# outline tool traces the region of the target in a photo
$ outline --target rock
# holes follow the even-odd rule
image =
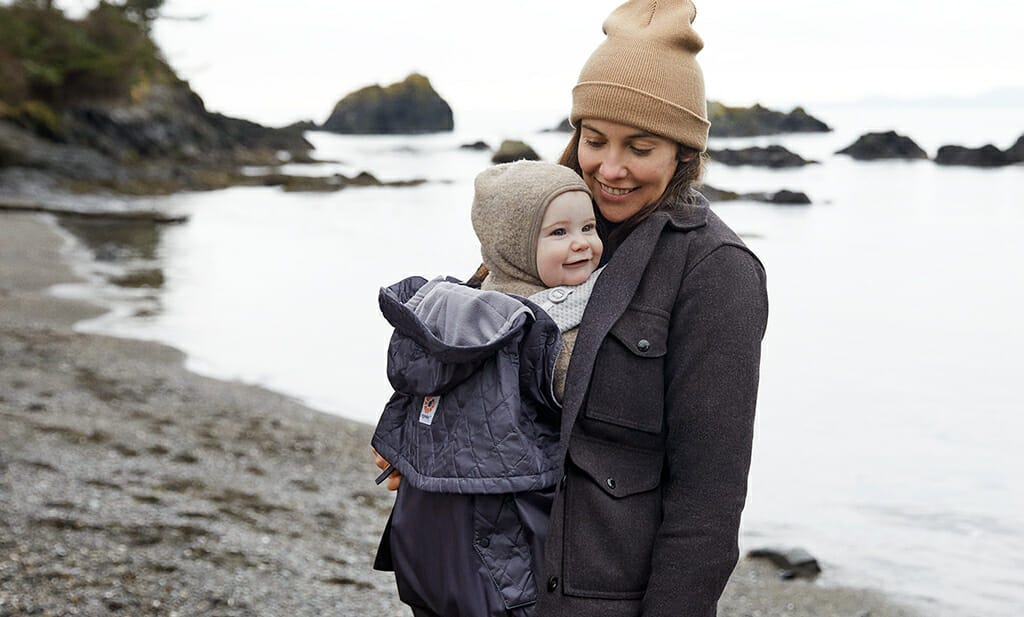
[[[490,146],[486,142],[482,141],[477,141],[472,143],[468,143],[460,145],[460,149],[469,150],[478,150],[476,151],[490,150]]]
[[[454,127],[453,114],[450,105],[438,95],[425,76],[414,73],[401,82],[384,87],[377,85],[369,86],[349,94],[336,104],[330,116],[323,125],[324,130],[346,134],[413,134],[452,131]]]
[[[970,148],[954,145],[947,145],[940,147],[935,158],[936,163],[942,165],[957,165],[981,167],[999,167],[1008,165],[1013,163],[1007,152],[1003,152],[993,145],[989,144],[978,148]]]
[[[744,200],[784,205],[808,205],[812,203],[808,196],[802,192],[783,189],[774,193],[760,192],[740,193],[716,188],[706,184],[700,187],[700,191],[710,202],[718,202]]]
[[[702,194],[711,202],[735,201],[740,199],[741,195],[736,192],[721,189],[705,184],[699,187],[699,192]]]
[[[748,108],[727,106],[718,102],[708,101],[708,117],[711,122],[710,137],[741,137],[804,132],[828,132],[832,130],[828,125],[806,113],[802,107],[795,107],[789,114],[765,108],[758,104]]]
[[[62,118],[68,143],[93,149],[122,163],[133,164],[141,161],[157,159],[206,165],[242,164],[275,164],[281,151],[304,154],[313,148],[299,132],[268,128],[253,122],[207,111],[201,98],[185,86],[152,85],[137,101],[108,104],[84,101],[63,111]]]
[[[769,196],[767,202],[776,204],[799,205],[804,205],[811,204],[811,201],[807,195],[802,192],[783,189]]]
[[[571,133],[575,130],[567,116],[556,126],[551,128],[543,129],[542,133],[543,132],[558,132]]]
[[[750,551],[747,556],[751,558],[767,559],[780,569],[780,578],[789,579],[800,577],[807,578],[813,578],[822,572],[816,559],[808,552],[801,548],[782,549],[778,548],[762,548]]]
[[[1007,158],[1010,162],[1012,164],[1024,162],[1024,134],[1015,142],[1015,144],[1005,151]]]
[[[748,165],[775,168],[797,167],[813,163],[779,145],[773,145],[766,147],[751,147],[740,149],[707,150],[713,162],[731,166]]]
[[[910,138],[897,134],[894,130],[882,133],[870,133],[862,135],[851,145],[837,152],[837,154],[846,154],[857,160],[904,159],[928,159],[927,154]]]
[[[529,160],[536,161],[540,160],[540,156],[528,145],[522,141],[514,140],[504,140],[498,149],[492,157],[492,163],[498,164],[512,162],[518,160]]]

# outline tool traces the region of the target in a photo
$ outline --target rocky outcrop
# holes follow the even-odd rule
[[[166,194],[180,190],[220,188],[236,184],[231,178],[241,179],[238,167],[248,165],[274,166],[287,162],[309,162],[312,145],[302,137],[302,131],[277,129],[207,111],[201,99],[183,81],[175,84],[152,84],[133,101],[75,101],[56,112],[54,124],[44,131],[29,123],[0,119],[0,168],[29,168],[53,175],[68,188],[79,193],[102,189],[129,194]]]
[[[557,125],[553,127],[544,129],[543,128],[542,132],[557,132],[572,133],[574,129],[568,117],[566,117]]]
[[[828,132],[832,129],[826,124],[810,115],[801,107],[797,107],[788,113],[772,110],[757,104],[748,108],[727,106],[721,103],[708,101],[708,117],[711,122],[710,137],[744,137],[791,133],[814,132]]]
[[[927,153],[908,137],[900,135],[894,131],[870,133],[861,136],[852,144],[836,153],[848,155],[857,160],[906,159],[928,159]]]
[[[935,158],[936,163],[942,165],[953,165],[983,167],[1002,167],[1012,163],[1005,152],[993,145],[989,144],[978,148],[968,148],[956,145],[947,145],[940,147]]]
[[[784,189],[773,193],[763,192],[740,193],[716,188],[710,185],[705,184],[698,189],[710,202],[719,202],[743,200],[783,205],[808,205],[812,203],[809,197],[802,192]]]
[[[427,77],[414,73],[401,82],[384,87],[377,85],[369,86],[349,94],[337,103],[326,122],[322,125],[323,130],[346,134],[415,134],[452,131],[454,127],[452,108],[435,92]]]
[[[1024,162],[1024,136],[1020,136],[1014,145],[1004,151],[991,144],[976,148],[970,148],[954,145],[946,145],[939,148],[935,159],[936,163],[944,165],[960,165],[980,167],[1000,167]]]
[[[90,148],[123,163],[151,159],[167,159],[209,164],[264,164],[281,162],[281,152],[287,159],[307,159],[312,146],[303,137],[300,131],[273,129],[252,122],[207,111],[201,98],[188,88],[161,85],[150,88],[146,96],[137,102],[112,104],[85,102],[69,107],[62,115],[65,142]]]
[[[60,188],[82,193],[102,189],[134,194],[160,194],[185,189],[218,188],[220,179],[240,176],[240,165],[274,166],[287,162],[308,162],[312,148],[299,129],[275,129],[208,111],[200,97],[166,63],[150,34],[148,19],[141,18],[134,3],[101,2],[81,18],[69,18],[50,1],[0,6],[0,17],[5,33],[0,39],[0,174],[6,179],[21,177],[63,184]]]
[[[511,162],[519,160],[530,160],[535,161],[540,160],[540,156],[527,144],[521,141],[515,140],[504,140],[492,157],[492,163],[498,164]]]
[[[708,150],[708,154],[713,162],[731,166],[748,165],[775,168],[799,167],[816,162],[807,160],[779,145],[771,145],[766,147],[752,147],[737,149]]]

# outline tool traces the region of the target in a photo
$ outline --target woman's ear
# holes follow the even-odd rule
[[[683,163],[689,163],[700,154],[694,150],[690,149],[686,149],[679,157],[679,161]]]

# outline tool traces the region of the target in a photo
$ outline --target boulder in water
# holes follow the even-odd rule
[[[789,133],[812,132],[828,132],[832,129],[825,123],[810,115],[801,107],[797,107],[788,113],[772,110],[756,104],[750,108],[729,106],[710,100],[707,107],[709,119],[711,123],[710,137],[742,137]]]
[[[837,154],[846,154],[857,160],[904,159],[928,159],[927,153],[908,137],[900,135],[893,131],[870,133],[861,136],[851,145],[837,152]]]
[[[322,126],[323,130],[346,134],[415,134],[452,131],[454,126],[452,109],[446,101],[439,96],[425,76],[414,73],[401,82],[384,87],[377,85],[369,86],[349,94],[337,103],[329,118]]]
[[[748,165],[775,168],[798,167],[813,163],[779,145],[772,145],[765,147],[751,147],[740,149],[707,150],[712,161],[726,165],[733,166]]]
[[[540,160],[540,156],[528,145],[524,142],[516,140],[504,140],[498,149],[492,157],[492,163],[498,164],[511,162],[519,160],[527,160],[536,161]]]
[[[995,146],[990,144],[977,148],[968,148],[956,145],[946,145],[939,148],[935,160],[938,165],[957,165],[981,167],[999,167],[1011,164],[1007,154]]]

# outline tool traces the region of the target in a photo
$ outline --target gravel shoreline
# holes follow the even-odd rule
[[[95,306],[48,295],[49,286],[76,280],[61,254],[61,239],[43,215],[1,214],[0,219],[0,617],[28,615],[293,616],[336,615],[396,616],[409,614],[397,599],[391,575],[370,569],[375,547],[393,498],[374,484],[367,425],[316,412],[288,398],[257,387],[203,378],[184,370],[182,353],[160,344],[76,333],[72,324],[103,312]],[[916,613],[873,591],[830,587],[807,581],[782,581],[764,561],[742,559],[719,608],[722,616],[912,617]]]

